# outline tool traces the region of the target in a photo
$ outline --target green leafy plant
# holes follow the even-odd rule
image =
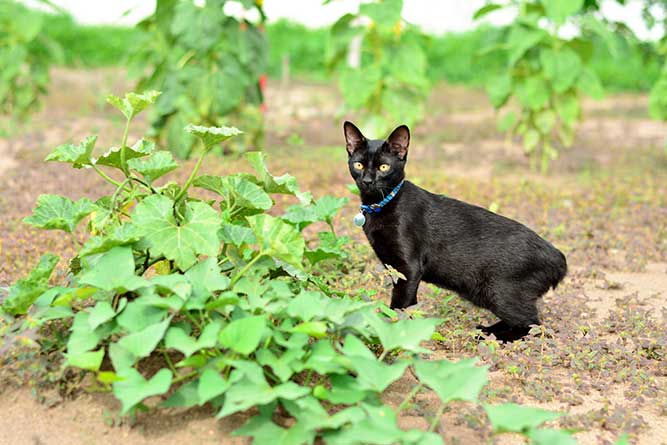
[[[11,0],[7,0],[0,3],[0,65],[2,69],[0,76],[0,116],[14,119],[25,120],[31,112],[38,108],[40,96],[45,95],[49,80],[49,68],[51,64],[62,59],[62,51],[56,43],[42,35],[43,15]],[[10,125],[7,121],[0,126],[0,131],[7,131]]]
[[[476,402],[488,380],[487,369],[472,359],[455,362],[420,358],[429,351],[421,345],[434,336],[441,319],[397,319],[396,314],[384,305],[337,295],[313,274],[313,264],[341,258],[341,246],[333,230],[333,218],[346,200],[328,197],[316,200],[299,189],[293,176],[273,176],[267,169],[263,153],[251,152],[245,156],[256,173],[237,173],[226,176],[197,174],[207,153],[241,132],[235,128],[188,125],[185,129],[202,143],[201,155],[184,185],[172,181],[159,186],[155,181],[178,167],[170,154],[141,139],[129,147],[126,131],[137,114],[159,98],[159,92],[150,92],[107,98],[128,120],[121,144],[98,157],[93,156],[95,137],[86,138],[81,144],[60,145],[47,156],[47,160],[71,164],[75,168],[92,168],[113,186],[113,193],[93,201],[86,198],[75,201],[56,195],[41,195],[33,213],[24,222],[39,228],[74,233],[81,226],[89,235],[69,264],[65,286],[48,284],[59,257],[46,254],[30,274],[10,288],[0,312],[10,325],[4,336],[29,328],[48,328],[49,336],[36,341],[43,351],[62,358],[64,366],[95,374],[95,390],[110,391],[121,403],[121,414],[134,414],[155,404],[146,399],[160,397],[157,407],[189,407],[211,404],[220,418],[255,408],[257,413],[234,434],[253,437],[256,443],[313,444],[319,438],[327,444],[442,444],[442,438],[433,432],[448,403],[456,401]],[[397,424],[398,415],[421,390],[434,390],[442,403],[428,431],[400,429]],[[523,408],[519,421],[496,406],[486,408],[497,432],[517,431],[530,437],[551,432],[535,428],[555,414]],[[419,382],[396,410],[382,402],[381,394],[411,366]],[[277,217],[267,213],[273,206],[272,194],[288,194],[299,202]],[[300,231],[314,222],[330,227],[331,231],[320,232],[318,247],[307,244]],[[293,419],[288,425],[276,423],[274,414],[279,409]]]
[[[205,125],[242,124],[246,130],[243,136],[227,145],[227,149],[239,151],[252,146],[259,146],[263,137],[263,120],[259,107],[263,100],[259,77],[266,72],[267,56],[267,43],[260,27],[247,20],[239,20],[224,13],[224,4],[233,2],[225,0],[206,0],[201,6],[190,0],[181,1],[159,0],[154,14],[137,25],[145,32],[143,38],[138,41],[130,58],[131,73],[140,77],[137,89],[160,89],[164,93],[158,100],[150,118],[153,134],[180,158],[190,157],[196,145],[196,137],[181,130],[188,122],[199,122]],[[248,10],[257,11],[263,20],[264,16],[261,3],[253,0],[236,1]]]
[[[594,98],[601,98],[604,93],[599,79],[589,65],[593,48],[590,40],[578,37],[564,38],[561,32],[565,25],[576,24],[586,32],[596,33],[613,48],[614,36],[604,24],[589,14],[580,14],[584,5],[584,0],[557,1],[553,0],[517,1],[511,0],[503,4],[490,3],[476,12],[475,18],[479,18],[499,9],[511,6],[517,7],[519,12],[516,19],[487,51],[501,51],[507,54],[507,69],[487,83],[487,91],[491,102],[496,109],[510,108],[500,119],[498,125],[500,130],[522,139],[525,152],[531,157],[531,167],[536,168],[538,163],[542,172],[546,172],[550,162],[558,157],[559,147],[569,147],[573,142],[575,127],[581,116],[581,95],[588,95]],[[512,109],[511,97],[515,99],[518,110]]]
[[[409,28],[409,32],[403,32],[408,25],[401,19],[403,0],[379,0],[361,4],[356,14],[345,14],[331,27],[327,56],[327,65],[338,70],[338,85],[345,101],[346,111],[363,111],[365,114],[363,127],[373,134],[383,134],[398,122],[411,125],[422,118],[424,104],[430,90],[430,86],[427,75],[427,64],[426,55],[423,49],[423,37],[413,28]],[[347,66],[345,62],[353,39],[361,39],[361,65],[357,68]]]

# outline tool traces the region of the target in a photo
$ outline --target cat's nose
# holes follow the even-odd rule
[[[373,183],[373,179],[367,176],[367,177],[362,178],[362,180],[363,184],[368,185],[372,184]]]

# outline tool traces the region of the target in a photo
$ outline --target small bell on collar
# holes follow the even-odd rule
[[[365,224],[366,219],[364,214],[362,213],[364,212],[360,212],[354,217],[353,221],[356,226],[361,227]]]

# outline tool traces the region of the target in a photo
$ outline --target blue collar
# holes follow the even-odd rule
[[[401,181],[383,200],[378,203],[369,205],[363,205],[365,204],[360,205],[360,209],[362,213],[366,214],[367,213],[379,213],[383,207],[391,201],[396,195],[403,185],[404,181]]]

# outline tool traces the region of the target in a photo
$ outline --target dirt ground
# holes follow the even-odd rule
[[[542,306],[543,327],[528,339],[510,344],[475,340],[475,325],[494,321],[492,316],[430,286],[421,285],[419,312],[447,320],[441,329],[444,340],[430,344],[434,358],[456,359],[477,356],[490,367],[491,381],[483,395],[484,403],[513,401],[565,412],[557,425],[575,430],[580,444],[610,444],[627,431],[633,444],[667,445],[667,149],[667,125],[647,119],[645,96],[623,95],[585,104],[585,117],[573,147],[563,152],[546,177],[531,173],[519,144],[507,140],[495,130],[495,115],[482,92],[442,84],[432,93],[426,119],[413,132],[407,178],[423,187],[480,205],[525,223],[567,254],[570,272],[564,283],[545,297]],[[21,224],[40,193],[59,193],[73,198],[97,196],[107,186],[90,171],[73,171],[62,165],[41,163],[46,153],[65,141],[77,142],[90,134],[97,134],[100,152],[119,141],[123,123],[102,100],[107,92],[122,93],[128,85],[119,71],[86,72],[57,70],[43,111],[9,140],[0,140],[0,213],[0,287],[11,285],[46,251],[58,252],[65,258],[72,253],[72,240],[53,233],[39,232]],[[247,440],[229,434],[246,420],[242,415],[216,422],[207,408],[186,411],[171,409],[139,415],[135,423],[116,417],[119,404],[108,394],[47,390],[49,371],[40,369],[39,359],[28,370],[5,363],[0,355],[0,444],[246,444]],[[341,125],[340,106],[335,90],[330,85],[298,83],[283,91],[270,82],[267,98],[267,150],[270,167],[275,173],[288,172],[297,177],[303,190],[352,198],[336,223],[337,230],[353,238],[349,271],[335,284],[343,289],[378,289],[381,299],[389,295],[375,269],[376,262],[362,234],[350,223],[357,203],[344,186],[351,182],[347,171]],[[491,438],[481,407],[454,403],[442,419],[439,431],[451,444],[522,443],[517,437]],[[427,427],[438,406],[432,395],[421,392],[399,420],[404,427]],[[219,173],[249,169],[241,158],[209,158],[204,170]],[[409,374],[390,388],[387,402],[398,405],[415,382]],[[136,138],[147,126],[141,118],[131,133]]]

